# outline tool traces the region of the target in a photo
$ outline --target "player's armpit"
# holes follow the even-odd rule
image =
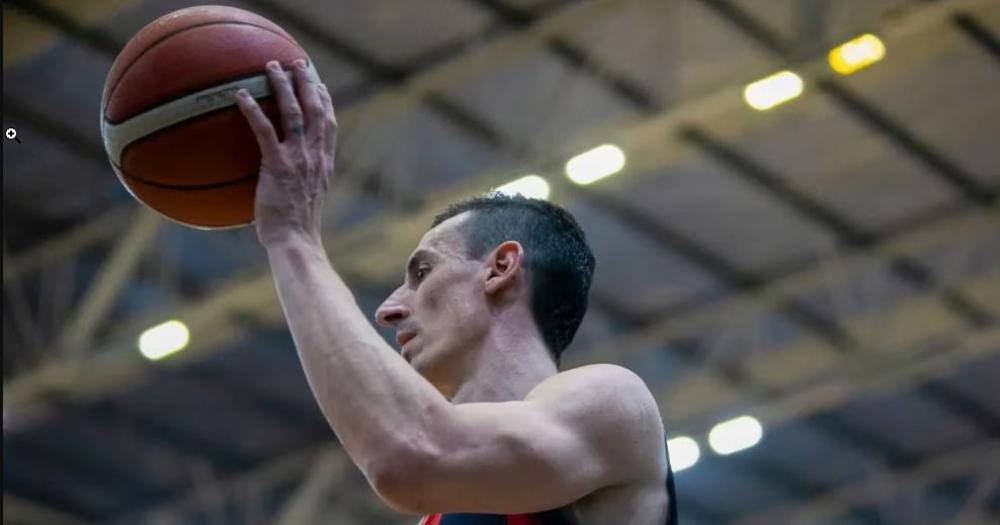
[[[457,404],[425,438],[413,438],[411,446],[374,471],[372,482],[382,498],[397,510],[422,513],[459,512],[507,514],[536,512],[567,505],[599,489],[658,475],[658,451],[662,451],[663,431],[656,403],[643,382],[629,370],[610,365],[594,365],[569,371],[543,382],[521,402]]]

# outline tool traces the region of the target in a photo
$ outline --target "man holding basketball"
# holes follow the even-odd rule
[[[594,365],[558,372],[558,357],[571,340],[585,312],[594,261],[581,229],[567,212],[547,202],[491,195],[456,204],[436,219],[406,264],[404,281],[377,310],[377,323],[396,328],[400,354],[387,345],[356,304],[351,292],[331,266],[321,240],[321,212],[333,167],[337,128],[330,96],[324,85],[308,80],[303,63],[295,64],[291,82],[274,61],[268,65],[268,77],[280,111],[280,129],[275,129],[253,99],[243,91],[236,99],[256,136],[263,154],[256,198],[256,228],[270,263],[278,294],[311,388],[325,416],[346,451],[384,501],[396,510],[426,515],[421,522],[428,525],[493,524],[660,525],[677,521],[660,413],[646,385],[632,372],[614,365]]]

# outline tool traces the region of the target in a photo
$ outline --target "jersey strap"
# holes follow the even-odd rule
[[[517,515],[474,514],[435,514],[425,516],[418,525],[546,525],[550,523],[536,515],[521,514]]]

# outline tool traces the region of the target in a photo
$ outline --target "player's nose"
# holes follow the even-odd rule
[[[401,302],[397,292],[393,292],[378,308],[375,315],[377,323],[384,327],[393,327],[398,323],[406,319],[410,314],[409,308]]]

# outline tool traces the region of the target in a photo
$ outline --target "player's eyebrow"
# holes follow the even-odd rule
[[[428,260],[433,259],[433,254],[425,249],[417,249],[410,258],[407,264],[407,272],[411,274],[415,272],[420,263]]]

